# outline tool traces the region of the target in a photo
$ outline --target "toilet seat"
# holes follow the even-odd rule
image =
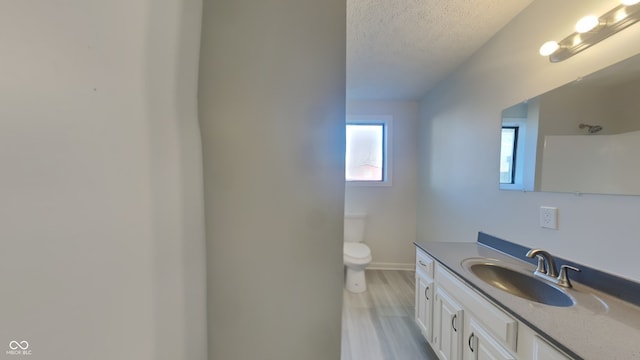
[[[344,261],[355,264],[365,264],[371,261],[371,254],[370,249],[367,245],[360,243],[353,242],[344,243],[344,251],[343,249],[344,257]]]

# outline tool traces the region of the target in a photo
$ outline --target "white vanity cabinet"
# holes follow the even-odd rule
[[[464,350],[464,359],[483,360],[514,360],[517,358],[504,349],[501,344],[480,325],[476,320],[472,318],[465,332],[465,339],[467,339]]]
[[[574,359],[563,350],[564,347],[544,337],[525,322],[516,318],[512,311],[492,301],[460,276],[450,270],[460,263],[443,265],[417,246],[416,251],[416,291],[415,320],[422,333],[440,360],[569,360]],[[452,262],[450,255],[447,261]]]
[[[434,263],[433,259],[424,253],[418,252],[416,258],[415,291],[415,321],[423,335],[430,344],[432,343],[433,329],[433,313],[434,291],[433,269]]]
[[[430,342],[432,338],[432,322],[433,300],[433,280],[427,277],[425,277],[416,273],[416,281],[415,320],[424,337]]]
[[[461,359],[463,335],[464,317],[464,309],[458,302],[441,287],[437,287],[436,291],[435,302],[434,333],[432,345],[440,360],[454,360]]]
[[[534,335],[532,339],[532,350],[531,354],[532,356],[531,360],[571,360],[570,358],[548,343],[537,335]]]
[[[459,330],[459,345],[462,351],[455,359],[472,360],[487,359],[502,360],[515,359],[512,353],[516,351],[518,322],[516,320],[463,283],[454,275],[442,266],[437,263],[435,269],[436,292],[446,291],[460,306],[460,312],[464,314],[464,319],[460,319]],[[439,302],[439,296],[436,301]]]
[[[512,354],[516,353],[518,322],[509,315],[466,285],[448,270],[420,249],[416,251],[416,307],[415,311],[416,323],[431,346],[441,360],[499,360],[518,359]]]

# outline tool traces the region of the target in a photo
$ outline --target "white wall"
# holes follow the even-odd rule
[[[195,103],[201,2],[197,0],[173,1],[26,0],[0,3],[0,161],[2,168],[0,184],[0,359],[17,358],[6,354],[10,340],[29,341],[30,359],[62,360],[75,359],[205,359],[206,353],[204,235],[200,141]]]
[[[416,238],[417,174],[417,131],[419,115],[419,103],[406,101],[348,101],[347,106],[347,116],[387,115],[392,117],[391,161],[392,165],[392,186],[363,186],[347,184],[345,191],[345,213],[367,213],[367,219],[364,242],[371,248],[373,260],[369,268],[383,268],[404,269],[413,268],[415,263],[415,252],[412,245]]]
[[[309,360],[339,359],[340,354],[342,289],[343,283],[342,246],[344,201],[345,77],[346,5],[344,0],[312,1],[288,0],[217,0],[204,3],[199,92],[200,118],[203,140],[207,243],[209,359],[240,360],[250,359]]]
[[[561,63],[552,63],[537,54],[539,46],[547,40],[561,38],[571,33],[574,22],[586,13],[602,14],[619,2],[611,0],[569,0],[565,1],[539,0],[534,2],[454,73],[426,95],[421,108],[418,238],[427,241],[474,241],[479,230],[527,246],[544,248],[557,255],[638,281],[640,277],[636,254],[640,252],[640,225],[636,219],[640,209],[640,198],[633,196],[582,195],[546,193],[530,193],[498,190],[498,165],[500,130],[500,114],[503,109],[640,52],[640,28],[637,24]],[[559,207],[559,230],[542,229],[538,225],[538,212],[541,205]]]

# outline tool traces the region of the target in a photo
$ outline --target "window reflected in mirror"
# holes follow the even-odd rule
[[[516,153],[518,134],[518,127],[502,127],[500,159],[500,184],[513,184],[515,180],[515,169]]]

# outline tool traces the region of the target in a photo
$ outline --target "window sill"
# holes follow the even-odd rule
[[[392,185],[391,181],[345,181],[345,186],[348,187],[391,187]]]
[[[520,184],[500,184],[500,190],[509,190],[520,191],[524,191],[524,187]]]

